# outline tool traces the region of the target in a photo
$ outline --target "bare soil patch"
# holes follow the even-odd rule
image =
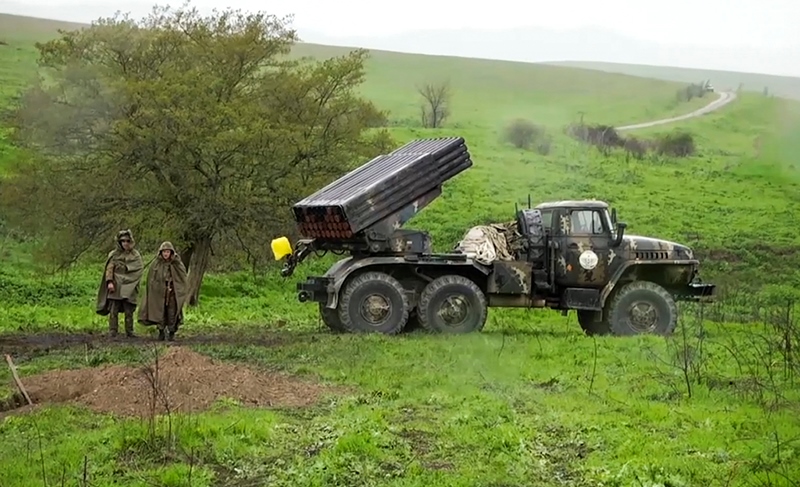
[[[153,411],[157,414],[172,412],[192,413],[208,409],[218,398],[230,398],[250,407],[304,407],[316,403],[324,394],[338,392],[340,389],[281,373],[254,369],[244,365],[217,361],[184,347],[174,346],[151,363],[141,367],[110,365],[94,368],[59,370],[21,378],[34,403],[75,403],[84,405],[97,412],[136,417],[148,417]]]

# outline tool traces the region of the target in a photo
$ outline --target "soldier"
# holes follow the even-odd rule
[[[139,322],[145,325],[157,325],[159,332],[159,340],[165,340],[165,328],[168,332],[168,339],[172,341],[177,330],[183,319],[182,309],[188,297],[187,271],[181,259],[170,242],[165,240],[161,245],[154,261],[148,272],[146,293],[144,302],[139,311]]]
[[[133,315],[137,304],[139,285],[143,272],[144,266],[142,258],[138,250],[134,249],[135,242],[130,229],[119,231],[116,238],[117,247],[108,254],[97,297],[96,312],[102,316],[109,315],[109,332],[111,336],[116,336],[118,331],[118,313],[124,312],[126,336],[134,337],[133,329],[134,323]]]

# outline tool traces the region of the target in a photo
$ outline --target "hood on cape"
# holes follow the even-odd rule
[[[117,234],[116,241],[117,247],[121,250],[125,250],[122,246],[121,240],[124,236],[130,238],[131,242],[131,249],[135,248],[136,241],[135,240],[131,230],[129,229],[120,230]]]
[[[164,241],[160,246],[158,250],[159,255],[161,251],[166,250],[171,250],[173,254],[177,253],[173,245],[170,241]]]

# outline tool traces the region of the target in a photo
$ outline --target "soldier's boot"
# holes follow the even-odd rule
[[[109,335],[112,337],[116,337],[118,333],[118,315],[113,308],[109,316]]]
[[[135,337],[134,331],[133,312],[129,311],[125,313],[125,331],[127,337]]]
[[[168,334],[168,341],[174,341],[175,334],[175,330],[171,328],[170,327]]]
[[[165,331],[163,327],[159,327],[159,331],[158,338],[159,341],[164,341],[165,339]]]

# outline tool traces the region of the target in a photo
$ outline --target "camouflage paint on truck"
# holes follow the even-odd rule
[[[432,331],[462,333],[483,329],[488,307],[546,307],[562,311],[577,310],[579,323],[587,333],[631,334],[644,332],[672,333],[677,323],[676,300],[713,297],[715,286],[697,282],[699,263],[689,247],[668,240],[625,234],[626,223],[616,222],[616,211],[609,212],[608,203],[595,200],[572,200],[548,202],[517,211],[513,222],[495,225],[505,237],[502,259],[488,263],[478,262],[465,253],[433,253],[429,235],[425,231],[406,230],[401,227],[441,194],[443,182],[472,165],[462,138],[413,141],[389,156],[376,158],[295,205],[293,209],[302,238],[293,251],[286,237],[272,241],[276,259],[286,259],[282,274],[287,277],[311,253],[331,251],[351,254],[333,265],[324,275],[311,277],[298,284],[298,300],[317,302],[322,319],[333,331],[400,333],[414,314],[422,327]],[[650,311],[638,309],[643,302]]]

